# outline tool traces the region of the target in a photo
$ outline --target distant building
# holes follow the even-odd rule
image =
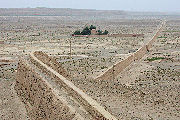
[[[0,44],[4,44],[4,41],[0,41]]]
[[[92,29],[91,31],[91,35],[96,35],[97,34],[96,29]]]

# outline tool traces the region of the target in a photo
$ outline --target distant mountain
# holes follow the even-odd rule
[[[126,14],[131,15],[140,15],[145,16],[143,15],[150,16],[154,16],[152,15],[156,16],[161,15],[161,16],[166,15],[180,15],[180,13],[176,12],[135,12],[129,11],[131,12],[126,12]]]
[[[112,16],[116,15],[117,16],[121,15],[125,15],[127,14],[123,11],[117,10],[102,10],[86,9],[78,9],[62,8],[47,8],[40,7],[36,8],[0,8],[0,16]]]

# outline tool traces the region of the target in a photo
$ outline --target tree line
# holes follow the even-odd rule
[[[77,30],[72,34],[77,35],[91,35],[91,30],[96,29],[96,26],[92,25],[90,26],[86,26],[82,31],[78,30]],[[97,35],[107,35],[109,33],[106,29],[105,31],[100,30],[95,31],[97,32]]]

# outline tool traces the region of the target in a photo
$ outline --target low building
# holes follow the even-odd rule
[[[96,35],[97,34],[96,29],[92,29],[91,31],[91,35]]]

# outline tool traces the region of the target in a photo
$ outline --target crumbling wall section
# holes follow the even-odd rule
[[[133,54],[127,58],[112,66],[106,71],[102,74],[97,77],[96,79],[99,80],[111,80],[115,78],[113,77],[115,77],[121,72],[134,61],[139,60],[148,52],[149,52],[149,50],[152,46],[158,36],[162,29],[165,24],[165,21],[160,28],[159,28],[157,32],[153,37],[147,44],[143,46],[139,49]],[[136,36],[143,36],[143,33],[142,35],[140,34]],[[129,35],[127,34],[128,37],[130,35],[131,37],[130,33]],[[119,36],[121,35],[116,35]]]
[[[108,35],[108,37],[144,37],[144,34],[111,34],[113,35]]]
[[[29,117],[33,120],[41,119],[46,120],[71,120],[74,118],[75,114],[71,111],[70,111],[69,107],[64,104],[63,103],[62,101],[58,99],[57,95],[53,93],[53,88],[37,73],[27,64],[26,60],[21,59],[18,66],[16,82],[15,89],[16,90],[18,95],[24,103],[26,107],[27,111]]]
[[[138,50],[138,51],[134,53],[134,61],[139,60],[147,53],[147,48],[148,47],[144,46],[142,47]]]
[[[134,55],[130,55],[129,57],[122,61],[116,64],[115,63],[114,70],[114,75],[117,76],[120,72],[124,70],[125,67],[126,69],[127,65],[128,67],[130,63],[131,64],[134,60]]]
[[[38,51],[34,52],[35,57],[36,57],[45,64],[47,65],[56,71],[64,77],[70,79],[71,78],[68,72],[63,68],[61,64],[57,62],[55,58],[49,56],[45,53],[41,51]]]
[[[127,67],[134,61],[139,60],[149,51],[149,48],[146,47],[149,45],[146,45],[144,46],[139,49],[133,54],[131,55],[127,58],[123,60],[112,66],[105,72],[101,75],[96,78],[96,79],[101,80],[111,80],[115,78],[113,77],[115,77]]]
[[[109,35],[74,35],[74,37],[144,37],[144,34],[111,34]]]
[[[98,110],[97,109],[95,105],[99,104],[97,103],[93,100],[93,99],[88,96],[78,88],[77,88],[72,84],[69,82],[71,81],[67,82],[71,84],[69,85],[63,81],[67,81],[65,77],[61,76],[59,76],[54,73],[45,66],[43,65],[42,64],[38,59],[38,61],[33,58],[33,54],[36,57],[33,52],[32,54],[31,52],[30,58],[32,63],[34,64],[44,72],[52,77],[53,82],[54,82],[59,86],[61,86],[66,89],[66,90],[69,94],[70,95],[78,101],[91,116],[96,119],[101,120],[107,120],[107,118],[103,116],[107,116],[103,113],[102,113]],[[98,109],[102,109],[104,108],[100,108]],[[93,103],[94,105],[91,104]],[[115,118],[113,119],[115,120]],[[111,118],[111,115],[110,116]]]

